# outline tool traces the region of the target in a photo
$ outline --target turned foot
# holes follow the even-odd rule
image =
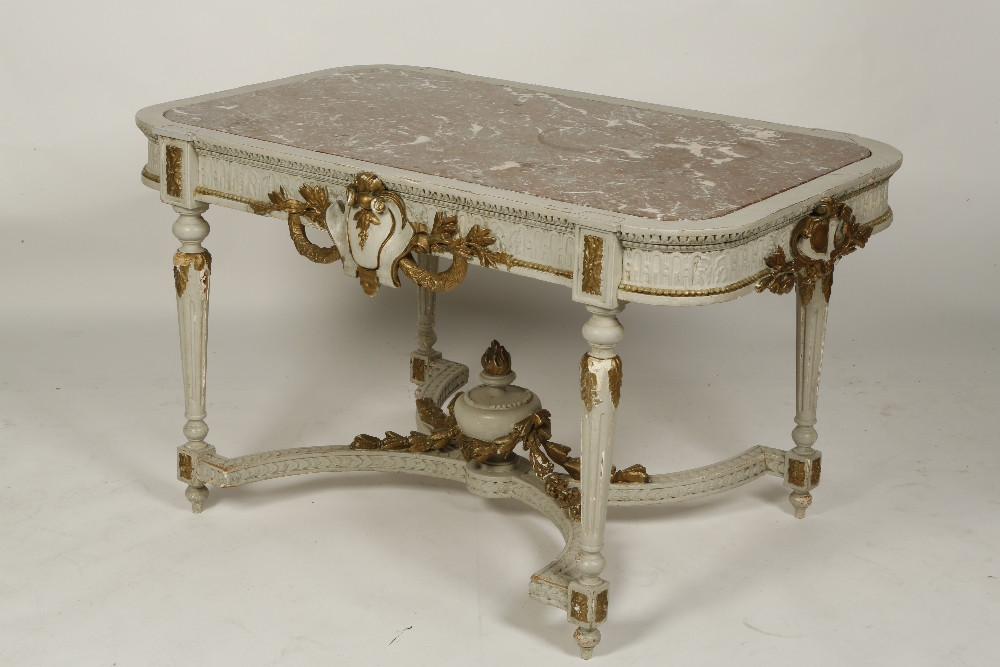
[[[794,491],[789,495],[789,500],[794,510],[795,518],[800,519],[804,518],[806,513],[806,509],[812,504],[812,497],[809,492]]]
[[[203,508],[203,502],[207,499],[209,492],[205,485],[189,485],[186,490],[185,495],[191,504],[193,513],[201,513]]]
[[[592,658],[594,647],[600,642],[601,634],[597,628],[589,629],[581,626],[577,628],[573,635],[579,645],[581,658],[586,660]]]

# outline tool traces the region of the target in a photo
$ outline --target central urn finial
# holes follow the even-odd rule
[[[535,394],[527,389],[512,384],[516,376],[511,367],[511,356],[499,342],[494,340],[481,358],[483,370],[480,374],[481,384],[465,393],[455,404],[455,419],[465,436],[488,442],[511,433],[516,423],[541,409],[541,401]],[[500,460],[487,460],[486,464],[507,465],[518,457],[511,452]]]

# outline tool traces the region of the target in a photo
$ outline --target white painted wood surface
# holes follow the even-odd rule
[[[624,337],[624,328],[617,318],[625,305],[612,309],[588,306],[591,316],[583,327],[583,335],[590,347],[581,364],[583,402],[581,432],[581,534],[577,568],[579,576],[570,590],[584,595],[592,607],[598,594],[608,595],[608,584],[600,576],[605,566],[605,559],[602,553],[613,459],[614,432],[619,397],[613,387],[614,382],[621,382],[621,362],[616,353],[616,347]],[[593,609],[589,609],[589,622],[581,622],[574,634],[584,660],[592,657],[594,648],[600,640],[599,621],[594,618]],[[589,374],[596,382],[596,386],[588,387],[584,380]],[[582,621],[571,612],[568,619],[571,623]]]
[[[789,454],[808,464],[807,468],[817,464],[821,453],[813,447],[819,437],[815,427],[817,420],[817,406],[826,327],[829,304],[819,289],[815,290],[808,304],[802,305],[801,292],[797,287],[795,294],[796,302],[796,402],[795,427],[791,434],[796,447]],[[813,501],[809,490],[814,486],[808,478],[803,488],[794,488],[789,498],[797,518],[804,518],[806,510]],[[789,460],[786,456],[786,469]],[[785,478],[788,484],[787,471]]]
[[[175,271],[184,271],[187,283],[182,293],[177,295],[177,304],[184,389],[186,423],[183,429],[187,442],[179,448],[179,460],[186,456],[193,458],[202,453],[214,453],[214,449],[204,441],[208,433],[206,403],[207,356],[210,261],[199,270],[191,262],[181,269],[175,256]],[[205,203],[190,209],[174,206],[179,216],[171,229],[181,243],[178,255],[199,256],[207,252],[201,243],[209,235],[210,227],[201,214],[209,208]],[[204,481],[196,477],[185,479],[179,469],[179,479],[188,482],[186,496],[191,503],[193,512],[200,513],[208,492]]]

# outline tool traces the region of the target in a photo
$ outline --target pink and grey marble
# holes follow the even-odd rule
[[[376,67],[323,73],[319,76],[171,109],[164,116],[179,123],[416,172],[656,220],[703,220],[724,215],[870,156],[868,149],[852,142],[689,115],[551,93],[450,76],[448,72]]]

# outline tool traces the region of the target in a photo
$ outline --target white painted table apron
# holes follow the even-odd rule
[[[607,506],[678,502],[726,491],[768,474],[778,476],[789,489],[795,517],[803,518],[820,481],[821,453],[814,448],[818,383],[834,265],[893,221],[887,198],[888,179],[901,164],[901,153],[884,144],[845,134],[791,127],[420,68],[367,66],[335,69],[143,109],[136,117],[150,148],[141,180],[180,214],[172,229],[181,244],[173,259],[185,389],[186,443],[179,447],[177,473],[195,512],[201,512],[210,485],[226,487],[301,473],[368,470],[404,472],[461,481],[481,497],[515,497],[552,519],[566,540],[561,554],[529,578],[529,596],[566,611],[583,658],[591,657],[610,604],[602,551]],[[369,294],[400,285],[401,274],[418,284],[416,349],[411,355],[410,378],[417,386],[417,431],[356,436],[351,444],[279,450],[228,459],[206,442],[206,372],[211,256],[202,244],[210,229],[203,215],[210,203],[286,220],[294,248],[313,263],[336,263]],[[759,445],[722,462],[683,472],[649,475],[642,465],[612,466],[615,422],[624,368],[615,348],[625,333],[617,317],[626,304],[703,305],[731,300],[755,290],[783,294],[796,290],[796,408],[791,450]],[[495,341],[483,356],[482,386],[456,394],[469,380],[468,366],[444,359],[434,347],[435,293],[460,286],[470,264],[562,284],[590,314],[582,329],[588,347],[581,360],[581,439],[579,457],[550,439],[550,416],[530,391],[513,385],[510,355]],[[331,247],[315,245],[305,236],[305,225],[329,233]],[[440,256],[452,258],[450,268],[439,272]]]

